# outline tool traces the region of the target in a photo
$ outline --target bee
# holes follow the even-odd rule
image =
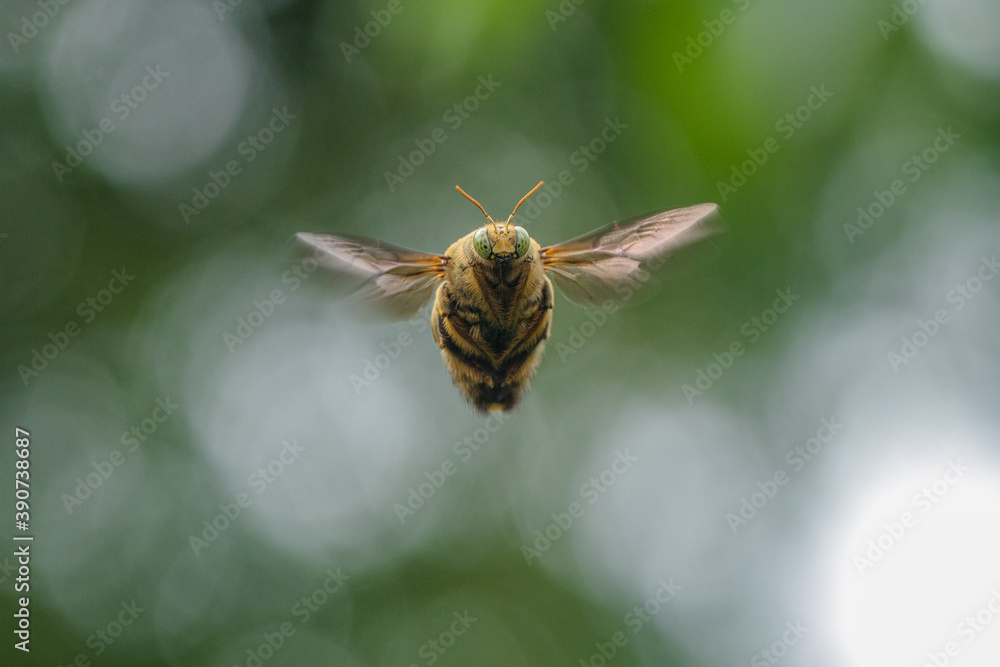
[[[476,409],[482,412],[509,411],[516,407],[536,370],[552,328],[553,280],[569,300],[579,305],[601,305],[616,297],[616,289],[636,278],[643,264],[710,232],[704,222],[717,212],[716,204],[703,204],[662,212],[623,223],[614,223],[563,243],[542,247],[524,228],[512,223],[518,208],[544,184],[540,182],[516,204],[507,220],[495,221],[480,204],[457,185],[458,190],[484,213],[487,223],[453,243],[444,254],[428,254],[361,237],[305,233],[296,234],[320,264],[338,276],[359,281],[353,297],[374,306],[391,321],[409,320],[435,295],[430,318],[431,332],[453,381]]]

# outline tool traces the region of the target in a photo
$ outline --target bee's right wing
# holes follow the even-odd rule
[[[684,208],[667,211],[621,223],[614,223],[573,239],[540,249],[544,269],[569,300],[580,305],[598,305],[608,299],[615,299],[617,295],[615,288],[633,278],[644,263],[667,254],[677,248],[709,235],[715,231],[710,224],[719,210],[716,204],[700,204]]]
[[[391,321],[401,321],[413,319],[444,278],[448,257],[420,252],[361,237],[306,233],[297,233],[296,237],[304,251],[332,274],[334,279],[353,291],[350,299],[358,302],[380,319]]]

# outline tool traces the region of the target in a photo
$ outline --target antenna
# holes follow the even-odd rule
[[[520,205],[528,198],[533,194],[543,185],[543,181],[540,181],[537,185],[522,198],[515,207],[508,219],[508,224],[513,217]]]
[[[466,193],[460,186],[456,185],[456,189],[479,208],[490,222],[494,225],[494,229],[496,230],[496,221],[492,219],[479,202]]]

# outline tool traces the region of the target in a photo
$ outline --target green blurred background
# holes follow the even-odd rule
[[[14,542],[0,552],[4,665],[626,665],[993,666],[1000,652],[1000,317],[996,257],[1000,249],[1000,5],[990,0],[655,2],[172,0],[5,0],[0,9],[0,197],[2,508],[13,536],[15,425],[31,432],[31,652],[14,650]],[[498,217],[542,178],[548,183],[517,215],[542,246],[636,214],[708,201],[722,205],[725,232],[678,254],[641,295],[614,313],[587,312],[558,296],[550,347],[521,409],[502,422],[482,420],[453,388],[423,320],[375,327],[359,323],[289,251],[295,231],[357,233],[436,253],[483,221],[454,188],[458,183]]]

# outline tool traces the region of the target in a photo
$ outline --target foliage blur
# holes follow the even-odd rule
[[[6,0],[0,7],[0,203],[2,494],[13,513],[14,426],[32,433],[31,654],[14,651],[5,612],[4,664],[207,665],[750,665],[916,666],[939,654],[965,667],[993,664],[1000,651],[1000,618],[959,629],[1000,586],[1000,419],[1000,280],[992,280],[1000,247],[1000,5],[989,0],[782,2],[307,0]],[[543,246],[640,213],[711,201],[721,204],[726,232],[676,255],[651,286],[613,312],[581,309],[557,296],[552,339],[523,407],[504,421],[483,421],[452,386],[424,321],[367,326],[333,298],[322,276],[291,260],[290,239],[298,231],[356,233],[435,253],[483,222],[480,213],[453,190],[458,183],[498,217],[542,178],[547,184],[517,216]],[[8,555],[0,581],[5,611],[16,603]]]

